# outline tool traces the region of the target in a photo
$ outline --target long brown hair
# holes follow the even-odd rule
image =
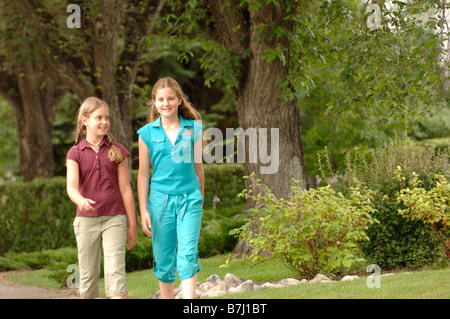
[[[83,123],[82,118],[84,117],[88,118],[91,114],[101,107],[105,107],[109,110],[108,104],[104,101],[98,98],[94,97],[87,97],[82,103],[78,111],[77,116],[77,123],[75,131],[74,129],[75,143],[76,146],[86,135],[86,128]],[[108,156],[111,162],[119,163],[123,160],[123,156],[120,150],[115,146],[113,141],[108,132],[105,136],[107,140],[111,145],[111,147],[108,153]]]
[[[158,80],[154,85],[152,91],[152,99],[146,103],[149,109],[148,121],[149,123],[155,121],[160,115],[156,108],[155,104],[156,94],[158,90],[166,88],[170,88],[174,91],[178,98],[182,100],[182,102],[178,108],[178,112],[182,117],[186,119],[197,120],[201,120],[201,115],[194,107],[191,103],[187,101],[181,87],[175,79],[169,77],[165,77]]]

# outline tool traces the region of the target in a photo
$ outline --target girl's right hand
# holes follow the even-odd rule
[[[148,237],[152,237],[151,228],[151,220],[150,216],[148,212],[145,212],[141,213],[141,225],[144,232]]]
[[[86,198],[84,198],[80,203],[78,206],[82,212],[83,212],[85,213],[95,209],[94,208],[92,205],[94,205],[96,202],[90,199]]]

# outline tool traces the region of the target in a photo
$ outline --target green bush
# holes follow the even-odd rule
[[[50,271],[48,277],[56,281],[61,284],[61,287],[65,287],[67,284],[67,279],[72,273],[68,267],[71,265],[77,265],[78,263],[77,249],[73,247],[67,247],[54,250],[46,250],[44,254],[48,256],[48,263],[47,263],[41,267]]]
[[[9,251],[16,252],[23,251],[27,252],[50,248],[54,248],[75,245],[75,239],[72,226],[75,206],[68,198],[66,191],[65,178],[57,177],[58,178],[46,179],[40,178],[28,183],[20,182],[1,184],[0,189],[0,256]]]
[[[349,267],[355,262],[361,261],[356,250],[358,240],[368,239],[363,229],[375,221],[371,216],[374,210],[371,202],[372,196],[370,191],[364,191],[359,188],[352,188],[346,197],[327,186],[316,189],[303,190],[293,182],[289,198],[285,199],[275,197],[270,189],[254,176],[250,175],[251,181],[249,189],[243,191],[241,195],[246,198],[250,198],[254,203],[253,208],[249,209],[249,216],[246,224],[231,233],[237,233],[240,238],[250,243],[252,247],[251,258],[254,263],[265,259],[264,255],[282,259],[288,267],[301,275],[310,278],[319,273],[328,274],[333,274],[342,267]]]
[[[21,269],[27,268],[27,266],[25,263],[16,261],[11,259],[7,257],[1,257],[0,255],[0,271],[5,271]]]
[[[237,196],[245,186],[245,181],[243,180],[244,172],[243,164],[207,164],[205,167],[205,196],[204,209],[210,209],[215,205],[217,209],[222,209],[245,204],[245,200]],[[214,198],[218,198],[219,201],[214,202]]]
[[[237,242],[237,238],[228,234],[233,229],[240,227],[244,224],[243,218],[235,218],[233,217],[239,215],[244,207],[244,205],[238,205],[228,208],[223,208],[215,210],[212,209],[204,210],[202,221],[202,226],[199,241],[199,251],[200,257],[207,257],[231,251],[236,247]]]
[[[68,265],[77,263],[77,249],[73,247],[66,247],[54,250],[46,250],[31,252],[26,252],[18,253],[8,252],[5,257],[0,257],[0,271],[19,269],[38,269],[61,270],[65,272]]]
[[[152,239],[146,236],[142,230],[138,230],[137,235],[138,235],[135,247],[134,246],[131,250],[127,250],[126,255],[126,268],[127,272],[130,272],[138,270],[149,269],[153,267]]]
[[[450,241],[449,237],[450,217],[450,184],[444,176],[438,175],[435,176],[436,182],[436,186],[428,191],[420,186],[421,182],[413,171],[413,175],[407,188],[402,188],[398,197],[398,201],[403,203],[407,208],[403,210],[399,210],[399,214],[414,219],[418,219],[432,226],[441,243],[448,258],[450,258]],[[403,179],[401,167],[398,167],[398,178],[401,183]]]
[[[376,193],[373,203],[376,211],[371,215],[381,223],[370,225],[366,232],[370,240],[358,243],[365,259],[370,263],[376,264],[383,268],[419,267],[436,262],[440,258],[439,241],[432,229],[421,220],[405,218],[397,212],[406,208],[403,204],[397,201],[398,192],[402,189],[396,177],[397,166],[402,166],[406,185],[411,178],[413,172],[417,173],[422,182],[422,186],[428,190],[434,186],[433,177],[438,174],[450,176],[449,160],[450,156],[449,150],[437,150],[433,148],[420,147],[406,142],[392,141],[382,147],[375,149],[368,153],[354,152],[348,156],[346,169],[342,172],[332,172],[328,165],[327,175],[323,167],[325,177],[337,180],[332,186],[336,191],[341,192],[345,195],[351,187],[355,186],[355,180],[361,181],[370,189]]]

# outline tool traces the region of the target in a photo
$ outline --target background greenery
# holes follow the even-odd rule
[[[374,198],[375,218],[381,222],[366,229],[370,241],[358,243],[358,248],[366,260],[383,268],[420,267],[427,265],[446,265],[435,235],[423,222],[402,217],[396,212],[404,207],[394,200],[400,185],[393,178],[393,170],[400,164],[407,176],[416,171],[427,188],[431,187],[431,175],[438,173],[448,176],[450,136],[450,109],[448,105],[448,66],[443,58],[449,51],[442,45],[449,36],[442,28],[448,22],[441,16],[424,16],[430,9],[449,10],[447,1],[393,1],[394,6],[381,6],[383,19],[380,28],[370,29],[366,22],[370,13],[365,10],[370,1],[303,1],[295,16],[289,17],[294,25],[288,50],[281,44],[265,50],[265,61],[290,60],[288,77],[281,84],[284,89],[283,99],[297,102],[299,127],[308,176],[312,187],[330,184],[345,195],[355,176],[378,195]],[[92,32],[74,33],[53,23],[49,17],[57,16],[60,24],[64,25],[66,14],[63,1],[48,1],[41,8],[38,1],[24,1],[39,8],[14,4],[21,9],[22,16],[16,14],[12,5],[1,5],[0,31],[4,36],[0,51],[1,91],[0,116],[2,155],[0,159],[0,269],[47,268],[61,283],[66,274],[64,266],[75,261],[76,253],[72,224],[75,208],[68,198],[65,189],[65,156],[72,144],[75,114],[81,98],[66,88],[61,101],[55,108],[52,139],[54,167],[52,179],[36,179],[30,183],[23,183],[20,175],[18,123],[14,115],[21,103],[14,108],[10,102],[15,93],[19,93],[15,84],[20,64],[26,62],[33,64],[40,83],[39,92],[51,86],[41,56],[33,53],[45,52],[33,46],[36,34],[45,34],[56,53],[52,57],[62,63],[75,56],[80,62],[92,60],[88,46],[78,45],[92,42]],[[158,21],[155,32],[141,41],[143,50],[140,65],[132,91],[131,120],[133,132],[146,123],[147,110],[145,105],[151,91],[151,83],[161,76],[173,76],[181,83],[186,93],[202,114],[204,127],[239,128],[233,87],[237,70],[244,67],[252,53],[250,49],[239,52],[218,44],[207,1],[173,1]],[[229,235],[230,230],[242,225],[243,200],[236,196],[244,187],[242,166],[228,165],[206,165],[205,209],[200,244],[201,257],[210,257],[233,249],[237,239]],[[137,246],[127,254],[128,271],[151,268],[151,241],[140,233]],[[255,1],[239,0],[231,3],[249,11],[271,5],[276,5],[276,1]],[[275,37],[283,32],[274,20],[270,25],[261,25],[261,36]],[[30,24],[23,27],[23,17],[37,17],[41,33]],[[93,68],[82,72],[95,84],[101,70]],[[137,139],[135,135],[131,149],[133,168],[137,168]],[[96,9],[86,14],[95,21],[98,8],[95,3],[83,2],[87,7]],[[123,49],[125,35],[120,33],[117,47]],[[139,7],[129,0],[131,12]],[[121,69],[127,61],[116,64]],[[277,105],[273,105],[273,111],[278,113]],[[137,178],[133,171],[133,186]],[[417,145],[433,146],[424,149]],[[241,25],[233,25],[236,32]]]

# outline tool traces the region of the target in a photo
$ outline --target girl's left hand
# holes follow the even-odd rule
[[[78,206],[79,206],[80,210],[85,213],[90,211],[94,210],[94,207],[92,205],[96,204],[96,202],[92,200],[87,198],[83,198],[80,202]]]
[[[129,227],[127,237],[126,245],[128,250],[132,249],[136,244],[137,238],[137,233],[135,228],[133,229]]]

